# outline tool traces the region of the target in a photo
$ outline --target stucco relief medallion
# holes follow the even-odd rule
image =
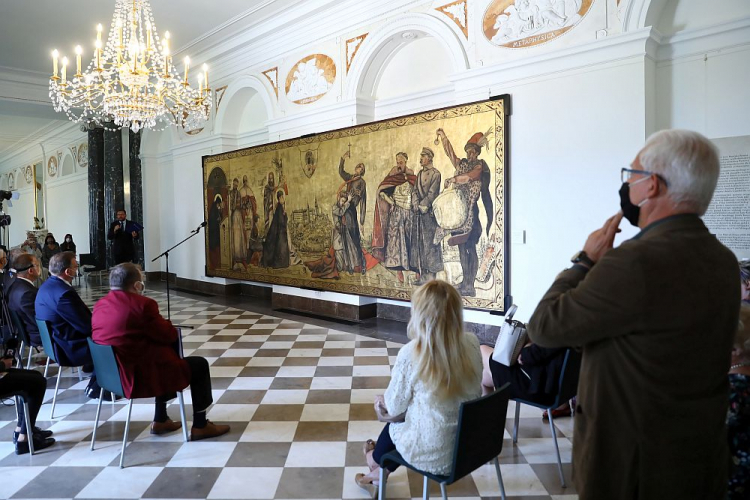
[[[306,57],[296,63],[290,71],[286,79],[285,90],[288,99],[297,104],[306,104],[318,100],[330,90],[336,77],[336,65],[330,57],[322,54],[315,54]]]
[[[483,17],[483,32],[485,36],[491,43],[500,47],[511,48],[521,48],[533,46],[545,43],[555,39],[568,31],[578,24],[590,10],[593,0],[494,0],[488,7]]]
[[[79,166],[83,168],[87,168],[89,163],[88,152],[88,143],[81,143],[78,148],[77,158]]]
[[[58,170],[58,159],[53,156],[49,158],[47,167],[49,176],[54,178],[57,174]]]
[[[32,183],[34,178],[33,173],[33,171],[31,165],[27,165],[25,169],[25,179],[28,184]]]
[[[8,175],[8,189],[11,190],[15,189],[15,177],[13,172],[10,172]]]

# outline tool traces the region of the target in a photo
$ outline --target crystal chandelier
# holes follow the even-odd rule
[[[211,106],[211,91],[209,87],[207,67],[199,74],[197,90],[189,85],[188,76],[190,61],[186,56],[184,60],[184,79],[178,74],[170,55],[169,32],[165,32],[163,40],[159,38],[148,0],[116,0],[115,10],[106,45],[102,47],[102,24],[97,25],[97,35],[93,57],[85,72],[81,68],[82,48],[76,47],[76,73],[68,78],[68,59],[53,51],[53,74],[50,79],[50,97],[57,112],[64,111],[72,121],[102,126],[110,130],[127,127],[136,132],[142,129],[162,129],[171,124],[191,129],[199,127],[208,117]]]

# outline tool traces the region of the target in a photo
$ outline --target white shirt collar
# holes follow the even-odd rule
[[[24,277],[18,276],[16,277],[19,279],[20,279],[24,280],[29,283],[33,286],[35,286],[34,282]]]

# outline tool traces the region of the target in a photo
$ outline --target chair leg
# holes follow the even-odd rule
[[[121,469],[124,468],[124,461],[125,451],[129,429],[133,401],[131,398],[128,404],[128,409],[125,429],[124,433],[123,438],[121,453],[119,466]]]
[[[48,356],[45,366],[44,375],[45,379],[47,376],[50,363],[50,358]]]
[[[184,441],[188,442],[189,438],[188,436],[186,416],[185,409],[183,393],[182,391],[177,393],[179,402],[180,410],[180,415],[182,426]]]
[[[79,366],[78,369],[78,375],[79,381],[81,381],[83,380],[83,376],[82,367]]]
[[[31,367],[32,356],[33,352],[33,349],[30,345],[29,347],[29,351],[27,364],[26,368],[28,371]]]
[[[33,432],[33,428],[31,424],[30,413],[28,403],[24,397],[23,400],[24,416],[27,432],[27,438],[29,446],[29,450],[30,456],[34,454]]]
[[[440,485],[441,488],[441,492],[443,500],[447,500],[448,498],[446,490],[446,484],[441,482]]]
[[[565,488],[567,487],[565,480],[562,466],[561,459],[556,432],[553,421],[552,411],[553,409],[549,407],[548,411],[550,430],[551,431],[556,452],[558,469],[562,487]]]
[[[59,388],[61,378],[62,368],[61,366],[58,366],[58,373],[57,378],[54,395],[53,396],[52,406],[51,408],[50,419],[54,419],[54,410],[56,402],[56,398]]]
[[[378,499],[385,500],[385,496],[387,476],[385,472],[383,467],[380,467],[379,474]]]
[[[518,434],[518,430],[520,415],[520,402],[516,401],[515,401],[515,413],[513,433],[513,444],[517,444]]]
[[[17,359],[16,368],[20,369],[21,367],[22,369],[23,361],[23,357],[24,343],[25,342],[21,341],[20,346],[17,353],[16,354]]]
[[[104,391],[102,390],[98,401],[96,414],[95,423],[92,435],[92,439],[90,449],[92,451],[94,450],[96,437],[102,404]]]
[[[502,478],[499,462],[498,458],[496,457],[495,456],[494,463],[498,480],[500,489],[501,497],[502,500],[506,500],[506,495],[504,485]]]
[[[428,499],[429,499],[429,486],[428,482],[429,480],[427,476],[424,476],[423,485],[423,500]]]

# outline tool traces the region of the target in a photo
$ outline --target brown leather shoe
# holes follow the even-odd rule
[[[181,428],[182,425],[181,422],[176,422],[169,419],[164,422],[152,422],[151,426],[150,433],[155,435],[159,435],[173,432]]]
[[[227,433],[230,429],[230,425],[218,425],[208,420],[205,427],[201,428],[192,427],[191,432],[191,441],[195,441],[210,438],[217,437]]]

